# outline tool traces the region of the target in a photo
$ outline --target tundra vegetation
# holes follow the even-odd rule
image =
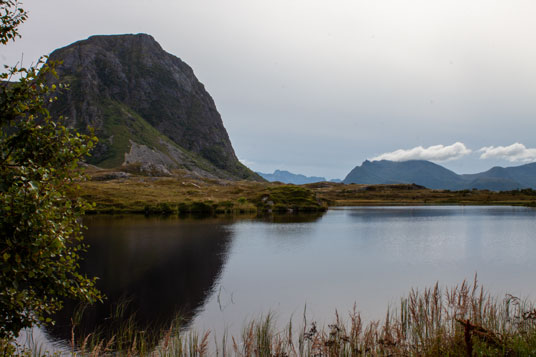
[[[305,212],[312,212],[323,211],[327,209],[327,202],[317,197],[316,193],[307,187],[255,181],[230,181],[219,179],[199,178],[185,171],[175,170],[172,177],[151,177],[136,175],[128,167],[122,169],[128,172],[121,172],[92,168],[86,170],[92,179],[80,184],[82,197],[96,205],[88,211],[92,213],[133,213],[156,214],[225,214]]]
[[[91,334],[79,336],[73,331],[70,347],[71,355],[107,355],[198,356],[216,355],[229,356],[530,356],[536,355],[536,310],[533,304],[510,295],[500,299],[491,296],[477,284],[476,276],[473,283],[465,283],[449,288],[443,288],[438,285],[420,291],[415,289],[402,299],[399,306],[389,308],[384,319],[365,323],[356,307],[350,312],[342,314],[336,312],[332,322],[324,326],[308,320],[306,310],[300,322],[290,321],[286,324],[279,324],[273,312],[244,324],[241,336],[215,336],[209,331],[195,331],[182,328],[179,318],[169,328],[162,331],[148,331],[128,322],[117,329],[112,337],[98,330]],[[46,355],[47,351],[37,343],[20,353]]]
[[[433,190],[412,184],[372,185],[335,183],[325,182],[302,185],[283,184],[276,182],[237,181],[201,178],[185,171],[175,170],[170,177],[149,177],[136,174],[138,172],[127,166],[117,170],[88,167],[86,172],[92,179],[80,184],[82,197],[95,204],[89,213],[116,213],[179,214],[197,213],[214,214],[232,214],[249,213],[260,214],[271,213],[324,211],[329,206],[411,205],[513,205],[536,206],[536,191],[529,189],[499,192],[484,190],[465,190],[461,191]]]

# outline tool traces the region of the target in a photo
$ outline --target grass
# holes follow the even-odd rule
[[[200,179],[196,177],[192,177],[179,170],[175,170],[173,177],[159,177],[133,176],[126,178],[99,181],[99,177],[108,176],[111,170],[97,170],[89,173],[93,180],[80,183],[82,197],[95,204],[94,209],[88,213],[133,213],[156,214],[188,214],[192,213],[211,214],[232,214],[280,212],[295,211],[323,211],[328,207],[324,201],[317,199],[315,191],[305,187],[264,182],[246,181],[231,181],[215,179]]]
[[[363,206],[386,205],[499,205],[511,205],[536,206],[536,191],[529,189],[500,192],[485,190],[468,190],[456,191],[427,189],[421,186],[408,184],[375,185],[328,183],[305,184],[304,186],[314,191],[319,199],[324,200],[331,206]]]
[[[96,205],[89,213],[128,213],[161,214],[262,214],[274,212],[299,212],[324,211],[329,206],[413,205],[513,205],[536,206],[536,191],[529,189],[504,192],[496,192],[485,190],[465,190],[461,191],[431,190],[420,186],[403,184],[387,185],[369,185],[330,183],[325,182],[305,185],[294,185],[278,183],[199,178],[183,170],[174,170],[172,177],[150,177],[137,175],[135,170],[130,172],[131,176],[127,178],[109,179],[110,174],[117,171],[88,169],[89,181],[80,183],[82,196]]]
[[[331,324],[321,327],[314,322],[308,322],[305,313],[300,327],[296,328],[291,319],[285,327],[279,326],[272,313],[245,324],[241,336],[229,336],[225,334],[219,339],[211,339],[211,332],[183,331],[177,322],[164,331],[148,333],[128,324],[121,328],[110,339],[103,339],[99,332],[78,338],[74,334],[71,343],[73,355],[91,355],[204,356],[208,355],[235,356],[531,356],[536,355],[536,310],[533,304],[507,294],[504,299],[492,297],[479,287],[476,278],[473,283],[465,283],[449,288],[440,288],[439,284],[421,291],[414,289],[402,300],[398,308],[389,308],[383,320],[365,323],[355,307],[345,318],[336,313]]]

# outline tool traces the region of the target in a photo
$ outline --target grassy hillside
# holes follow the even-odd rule
[[[90,180],[81,184],[82,197],[96,204],[92,212],[109,213],[115,212],[176,214],[181,213],[201,213],[216,214],[282,212],[323,211],[329,206],[398,205],[515,205],[536,206],[536,191],[530,189],[502,192],[495,192],[484,190],[465,190],[461,191],[431,190],[415,185],[398,184],[394,185],[369,185],[330,183],[326,182],[299,186],[290,184],[244,181],[230,181],[218,179],[207,179],[196,177],[184,170],[175,170],[172,177],[148,177],[105,170],[89,169]]]
[[[109,213],[127,212],[132,213],[163,213],[167,214],[188,213],[204,213],[217,214],[243,213],[323,211],[327,208],[326,202],[317,198],[315,191],[305,187],[264,182],[244,181],[231,181],[216,179],[206,179],[195,177],[184,170],[175,170],[173,177],[151,177],[132,175],[127,178],[125,173],[116,177],[117,172],[110,170],[97,170],[93,169],[89,171],[90,180],[81,184],[81,195],[89,201],[96,204],[92,212]]]

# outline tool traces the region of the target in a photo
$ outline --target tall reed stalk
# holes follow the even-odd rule
[[[346,319],[336,313],[333,322],[325,327],[319,328],[315,322],[308,322],[305,313],[301,327],[296,329],[291,320],[284,328],[279,328],[273,313],[268,314],[246,324],[240,336],[228,336],[225,332],[221,340],[214,338],[209,347],[210,332],[183,331],[178,320],[165,331],[148,333],[137,329],[129,322],[110,338],[103,338],[104,334],[94,333],[72,341],[72,355],[97,356],[105,355],[194,356],[347,356],[536,356],[536,310],[534,304],[509,295],[502,299],[490,296],[478,283],[476,277],[473,283],[466,283],[449,288],[442,288],[438,285],[420,291],[416,289],[411,290],[407,297],[401,299],[399,307],[388,309],[385,319],[364,323],[355,306]]]

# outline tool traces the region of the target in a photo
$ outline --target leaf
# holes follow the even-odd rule
[[[34,67],[6,68],[6,73],[0,73],[0,79],[5,80],[14,76],[20,79],[11,85],[0,85],[0,147],[4,156],[0,159],[0,170],[2,174],[0,184],[0,225],[2,232],[0,243],[1,258],[0,311],[0,340],[14,338],[22,328],[31,326],[38,321],[47,321],[44,316],[56,312],[61,306],[59,297],[89,301],[100,299],[100,293],[95,289],[95,281],[76,273],[79,268],[78,246],[72,243],[82,240],[79,218],[85,203],[76,199],[76,190],[67,191],[68,185],[80,178],[75,164],[83,158],[96,140],[93,136],[79,135],[61,125],[60,118],[52,118],[46,107],[49,98],[54,100],[50,93],[58,87],[46,85],[51,75],[55,75],[54,64],[47,63],[43,56]],[[18,35],[16,31],[0,32],[0,44],[5,44],[8,38]],[[0,1],[0,17],[3,21],[3,11],[16,1]],[[25,19],[21,17],[17,25]]]

